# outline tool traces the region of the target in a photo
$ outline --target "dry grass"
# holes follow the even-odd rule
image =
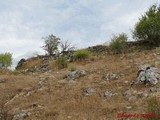
[[[55,70],[51,73],[44,73],[32,75],[1,75],[0,79],[4,79],[8,82],[0,84],[0,94],[2,98],[6,98],[6,102],[12,99],[12,101],[5,105],[10,108],[9,112],[13,114],[21,110],[27,110],[32,113],[30,117],[26,118],[26,120],[114,120],[118,119],[117,116],[118,113],[129,113],[133,114],[135,113],[140,114],[144,112],[146,107],[145,100],[147,98],[139,98],[135,101],[128,101],[126,97],[124,97],[123,93],[130,88],[129,84],[124,83],[126,80],[130,82],[136,78],[138,64],[153,64],[156,58],[153,56],[153,52],[158,52],[156,51],[147,51],[140,53],[136,52],[128,54],[120,55],[98,56],[93,57],[89,59],[84,62],[80,62],[70,63],[75,65],[78,70],[87,70],[87,75],[81,78],[74,84],[70,84],[69,81],[63,79],[63,76],[67,74],[69,70],[67,68],[60,70],[54,69],[55,62],[50,62],[50,68]],[[111,81],[105,81],[103,76],[108,73],[115,73],[122,74],[125,75],[117,80]],[[84,96],[84,91],[89,87],[97,87],[98,85],[99,89],[98,92],[93,94],[89,96]],[[107,100],[104,96],[105,91],[110,90],[118,94]],[[38,84],[39,79],[39,75],[47,78],[46,82],[40,90]],[[148,91],[150,87],[140,86],[135,86],[131,89],[136,90]],[[30,96],[25,97],[21,94],[32,90],[36,91]],[[38,64],[39,61],[34,61],[34,63],[30,63],[26,66],[33,66],[34,64]],[[32,107],[33,104],[37,104],[42,107]],[[127,109],[126,106],[132,106],[132,109]],[[16,95],[20,95],[14,99],[13,99]]]

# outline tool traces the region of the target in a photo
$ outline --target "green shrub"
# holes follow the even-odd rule
[[[60,57],[57,61],[58,68],[61,69],[66,68],[68,65],[68,63],[65,57],[61,56],[63,57]]]
[[[90,56],[90,52],[87,50],[79,50],[75,52],[74,55],[73,55],[75,60],[83,60],[89,57]]]
[[[160,46],[160,31],[159,33],[160,29],[160,4],[159,6],[155,4],[153,5],[152,5],[146,13],[140,18],[138,23],[136,23],[135,28],[135,30],[133,32],[133,37],[137,40],[142,40],[146,41],[151,45],[156,46]]]
[[[160,101],[158,101],[156,97],[154,97],[150,98],[147,102],[147,106],[148,104],[147,108],[147,112],[146,110],[147,114],[154,114],[157,116],[153,118],[149,118],[149,120],[160,120]]]
[[[124,48],[126,47],[127,38],[128,38],[126,34],[124,33],[119,34],[118,36],[114,35],[112,39],[111,37],[111,41],[110,46],[112,50],[115,54],[123,53],[124,52]]]
[[[12,54],[10,53],[4,53],[0,54],[0,68],[7,68],[11,66],[12,62]]]

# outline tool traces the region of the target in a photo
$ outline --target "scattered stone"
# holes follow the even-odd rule
[[[26,95],[23,96],[26,97],[27,97],[32,95],[37,91],[31,90],[33,91],[29,91]]]
[[[106,81],[111,80],[116,80],[120,77],[117,73],[109,74],[110,73],[106,74],[104,78],[105,78]]]
[[[68,84],[71,86],[75,85],[76,83],[77,82],[73,80],[69,80]]]
[[[25,119],[25,118],[30,116],[32,114],[30,112],[22,110],[21,112],[15,115],[14,116],[12,120],[21,120]]]
[[[160,88],[154,87],[153,87],[149,90],[152,92],[160,92]]]
[[[127,106],[126,108],[129,110],[133,108],[132,106]]]
[[[115,95],[115,93],[114,95],[111,91],[107,91],[104,93],[104,97],[109,98],[110,98]]]
[[[40,76],[38,84],[41,88],[45,83],[47,78],[41,77]]]
[[[124,94],[125,97],[130,98],[132,96],[132,92],[129,90],[127,90]]]
[[[148,84],[155,85],[157,84],[159,79],[160,79],[160,70],[154,67],[152,67],[149,65],[143,65],[139,66],[139,69],[138,74],[136,79],[135,84],[140,83]]]
[[[99,89],[99,87],[94,87],[96,88],[87,88],[84,93],[85,96],[89,96],[93,94],[94,93],[96,93]]]
[[[124,94],[124,96],[129,100],[127,101],[132,101],[136,100],[137,96],[136,98],[135,92],[131,91],[132,90],[127,90]]]
[[[130,101],[134,101],[138,98],[136,96],[132,96],[127,99]]]
[[[148,97],[150,95],[147,93],[143,93],[143,97]]]
[[[0,80],[0,83],[6,83],[6,80]]]
[[[69,80],[73,80],[77,79],[86,75],[86,72],[83,70],[79,71],[81,70],[75,70],[77,71],[72,71],[66,76]]]
[[[130,82],[128,81],[124,81],[125,84],[128,84]]]

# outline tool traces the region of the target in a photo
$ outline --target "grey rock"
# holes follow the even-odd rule
[[[139,69],[136,80],[135,79],[135,84],[140,83],[142,83],[147,84],[147,83],[152,85],[156,85],[157,84],[159,79],[160,79],[160,70],[154,67],[152,67],[149,65],[142,65],[138,67],[140,68]]]
[[[67,76],[68,79],[72,79],[73,80],[77,79],[86,75],[86,72],[83,70],[78,70],[70,72]]]
[[[124,94],[124,95],[128,100],[129,101],[133,101],[137,99],[135,98],[137,98],[135,94],[137,93],[135,91],[127,90]]]
[[[40,77],[39,82],[38,80],[38,85],[41,86],[43,86],[45,84],[46,80],[46,78]]]
[[[132,96],[127,99],[130,101],[135,101],[137,97],[136,96]]]
[[[150,95],[147,93],[143,93],[143,97],[148,97]]]
[[[87,88],[84,93],[85,96],[89,96],[93,94],[94,93],[95,93],[100,89],[97,87],[93,88]]]
[[[31,113],[23,110],[21,112],[15,115],[14,116],[12,120],[22,120],[31,115]]]
[[[149,90],[152,92],[160,92],[160,88],[154,87],[153,87]]]
[[[0,80],[0,83],[6,83],[6,80]]]
[[[115,95],[110,91],[107,91],[104,93],[104,97],[109,98],[110,98]]]
[[[126,108],[129,110],[133,108],[132,106],[127,106]]]
[[[109,75],[109,73],[104,76],[104,77],[106,81],[111,80],[117,80],[120,76],[116,73],[111,73],[113,74],[110,73]]]
[[[124,94],[124,96],[128,98],[132,96],[132,92],[129,90],[127,90]]]

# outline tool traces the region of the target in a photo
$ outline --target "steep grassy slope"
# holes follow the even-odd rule
[[[136,79],[137,73],[137,67],[142,64],[149,64],[154,65],[160,55],[160,49],[150,51],[134,52],[129,54],[115,55],[95,56],[84,61],[71,63],[69,64],[74,64],[78,70],[86,70],[86,75],[76,80],[72,80],[64,79],[64,76],[69,73],[69,68],[61,69],[54,69],[55,67],[50,60],[50,62],[52,71],[47,72],[43,73],[30,73],[14,75],[9,74],[5,75],[5,74],[0,75],[0,80],[5,80],[5,83],[0,83],[0,93],[1,103],[3,103],[4,107],[3,109],[8,109],[8,114],[14,115],[19,112],[23,110],[27,111],[32,114],[25,118],[27,120],[118,120],[117,113],[135,114],[133,113],[140,114],[145,113],[147,106],[146,100],[150,98],[152,95],[156,95],[158,99],[160,94],[150,92],[151,87],[153,86],[137,85],[130,87],[130,82]],[[138,95],[134,98],[127,98],[126,95],[128,90],[132,93]],[[85,95],[88,88],[97,88],[95,92],[91,92],[90,95]],[[106,90],[112,92],[114,95],[110,97],[106,97],[105,94]],[[142,95],[144,93],[150,94],[148,97]],[[33,64],[30,60],[29,66]],[[112,79],[112,75],[117,77]],[[160,87],[158,83],[157,87]],[[155,66],[159,67],[158,64]]]

